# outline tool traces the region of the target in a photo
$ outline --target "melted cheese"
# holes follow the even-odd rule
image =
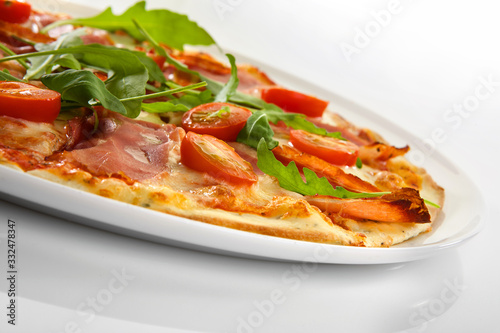
[[[26,120],[13,118],[4,116],[0,116],[0,144],[11,149],[28,150],[38,153],[44,156],[49,156],[56,151],[62,148],[66,139],[64,131],[64,123],[57,121],[53,124],[32,122]]]

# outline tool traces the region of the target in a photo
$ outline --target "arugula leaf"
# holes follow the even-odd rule
[[[306,181],[304,182],[294,161],[285,166],[275,158],[274,154],[269,150],[264,139],[261,139],[257,147],[258,157],[257,165],[262,172],[277,178],[281,187],[285,189],[305,195],[314,195],[331,191],[333,188],[326,178],[319,178],[311,171],[304,167],[304,174],[306,177]]]
[[[315,134],[324,135],[340,139],[342,139],[340,132],[329,132],[322,128],[320,128],[305,119],[305,115],[293,113],[286,113],[282,111],[265,110],[261,111],[255,111],[249,119],[248,119],[246,124],[238,136],[237,141],[248,145],[256,149],[261,138],[265,139],[269,149],[272,149],[278,145],[277,141],[273,139],[274,132],[269,124],[269,122],[276,124],[280,121],[283,121],[286,125],[296,129],[301,129]]]
[[[55,61],[54,62],[55,65],[59,65],[59,66],[71,69],[79,70],[83,69],[80,63],[73,55],[69,54],[65,54]]]
[[[120,99],[141,95],[145,94],[146,84],[149,78],[149,74],[146,68],[136,55],[130,51],[108,46],[97,44],[84,45],[86,46],[68,48],[64,51],[76,52],[84,52],[77,54],[77,58],[84,64],[101,68],[108,73],[108,78],[105,82],[106,88],[114,95]],[[133,100],[124,103],[128,117],[135,118],[140,112],[141,101]]]
[[[217,89],[220,86],[214,86],[213,82],[208,82],[208,88],[215,94],[216,94],[215,98],[215,102],[227,102],[230,97],[235,93],[239,83],[239,80],[237,74],[237,69],[234,56],[230,54],[226,54],[231,66],[231,76],[227,83],[216,93],[216,88]]]
[[[242,130],[238,133],[237,141],[245,144],[249,146],[254,148],[258,148],[259,143],[263,140],[265,141],[268,148],[271,149],[275,148],[280,143],[273,139],[274,133],[269,124],[269,121],[265,112],[260,111],[256,111],[248,118],[246,123]]]
[[[230,108],[227,106],[223,106],[222,108],[217,111],[210,114],[206,117],[207,119],[218,118],[222,119],[230,116],[231,112]]]
[[[200,105],[208,103],[213,102],[213,96],[211,91],[207,89],[201,92],[196,91],[196,93],[189,91],[186,92],[186,94],[176,99],[169,100],[171,102],[177,104],[182,104],[186,106],[190,109]]]
[[[264,106],[266,103],[259,99],[249,95],[243,94],[237,91],[239,80],[237,76],[237,72],[236,61],[233,55],[229,54],[226,54],[231,66],[231,77],[225,85],[219,82],[204,76],[198,72],[190,69],[184,64],[171,57],[158,43],[155,39],[140,23],[133,19],[133,22],[138,30],[153,47],[158,54],[166,58],[166,61],[177,69],[186,73],[196,76],[202,81],[207,82],[208,89],[216,96],[215,101],[219,102],[234,101],[232,97],[235,96],[237,100],[245,100],[246,96],[248,96],[249,104],[253,106]]]
[[[386,194],[390,194],[392,192],[359,192],[361,193],[353,192],[349,191],[342,187],[338,186],[337,185],[332,193],[330,190],[330,194],[323,194],[319,193],[317,194],[324,195],[328,195],[343,199],[347,199],[364,198],[378,197]],[[308,171],[309,171],[315,175],[313,171],[307,170]]]
[[[4,71],[0,71],[0,81],[7,81],[24,82],[21,80],[16,77],[12,76],[7,69],[2,70]]]
[[[45,56],[41,56],[35,53],[28,57],[32,66],[27,70],[26,79],[39,79],[45,73],[50,73],[55,65],[59,65],[65,67],[73,69],[81,69],[82,67],[79,61],[72,53],[49,53],[51,51],[71,48],[77,46],[83,46],[83,42],[80,37],[86,33],[85,29],[77,29],[58,38],[55,42],[48,44],[39,43],[34,46],[40,52],[47,52]],[[122,48],[107,47],[121,50],[118,52],[130,52],[147,68],[149,76],[149,80],[162,83],[166,82],[165,77],[155,61],[149,57],[143,52],[130,50]]]
[[[122,114],[127,115],[127,110],[119,99],[108,91],[104,83],[96,76],[92,72],[85,70],[77,70],[69,69],[59,73],[54,73],[41,76],[41,82],[50,89],[57,91],[61,94],[61,99],[66,102],[74,102],[81,106],[92,107],[97,99],[105,108]]]
[[[283,110],[274,104],[268,103],[261,99],[252,95],[246,94],[239,91],[236,91],[234,95],[230,97],[230,101],[236,104],[259,110],[273,111],[284,112]]]
[[[390,192],[366,193],[359,193],[351,192],[339,186],[335,188],[331,185],[325,177],[319,178],[314,172],[307,168],[303,168],[303,173],[306,181],[304,181],[296,165],[293,161],[286,166],[276,159],[274,155],[268,148],[265,139],[261,139],[257,147],[258,159],[257,165],[261,171],[269,175],[276,177],[281,187],[288,190],[304,195],[326,195],[341,198],[360,198],[377,197]]]
[[[177,93],[185,92],[204,87],[206,86],[206,82],[200,82],[186,86],[183,86],[173,89],[161,91],[149,94],[133,96],[134,97],[121,98],[120,101],[122,102],[137,101],[141,101],[145,99],[151,99],[159,97],[170,96]]]
[[[41,80],[48,88],[59,92],[63,101],[62,108],[87,107],[101,105],[110,110],[115,111],[129,117],[131,116],[126,108],[123,104],[132,101],[140,102],[145,99],[154,98],[181,92],[192,89],[196,89],[205,86],[205,82],[200,83],[147,95],[140,95],[119,99],[107,90],[105,83],[91,72],[87,70],[77,70],[69,69],[62,72],[43,75]],[[167,110],[167,108],[176,108],[176,111],[186,111],[187,107],[180,104],[176,105],[168,102],[164,104],[159,103],[143,104],[150,108],[149,112],[162,112],[175,111],[171,109]]]
[[[49,55],[56,55],[73,54],[77,60],[86,67],[91,67],[100,69],[108,73],[108,78],[105,83],[108,90],[113,94],[120,99],[124,99],[136,96],[144,95],[149,74],[147,69],[139,58],[131,51],[110,46],[106,46],[98,44],[92,44],[88,45],[77,45],[64,48],[0,58],[0,62],[22,58],[43,57]],[[127,111],[127,116],[134,118],[140,113],[140,100],[131,100],[123,103]]]
[[[136,28],[140,33],[145,40],[148,41],[157,53],[157,54],[166,58],[166,62],[172,65],[177,69],[196,76],[200,78],[200,74],[198,72],[190,70],[187,66],[173,58],[168,54],[164,48],[160,46],[156,39],[146,30],[143,27],[136,19],[132,19],[132,22]]]
[[[318,127],[306,119],[306,116],[302,114],[283,112],[269,111],[265,113],[268,117],[268,118],[272,123],[276,124],[280,121],[282,121],[288,126],[294,129],[300,129],[315,134],[322,135],[339,139],[343,139],[340,132],[328,132],[326,129]]]
[[[190,109],[186,106],[182,104],[175,104],[171,102],[156,102],[154,103],[142,103],[141,109],[144,111],[151,113],[177,112],[184,112],[189,110]]]
[[[166,80],[165,76],[154,60],[143,52],[139,51],[131,51],[129,52],[133,53],[146,68],[148,72],[149,76],[149,81],[156,81],[162,83],[166,83],[167,80]]]
[[[15,55],[15,53],[6,46],[4,44],[0,43],[0,51],[3,51],[3,53],[9,56]],[[20,59],[17,60],[20,65],[21,65],[26,69],[30,68],[29,67],[29,66],[24,60]]]
[[[358,169],[361,169],[363,165],[361,158],[358,157],[356,161],[356,164],[355,164]]]
[[[172,99],[168,101],[174,104],[182,104],[190,109],[200,105],[213,102],[214,98],[212,92],[208,89],[206,89],[201,91],[192,89],[185,89],[183,92],[185,93],[178,98],[172,98],[172,96],[168,96]],[[166,84],[167,87],[173,89],[186,88],[172,81],[168,81]],[[206,86],[206,82],[202,81]]]
[[[75,64],[76,60],[73,55],[67,54],[49,54],[45,56],[27,57],[31,64],[24,78],[27,80],[35,79],[39,79],[43,74],[51,72],[53,67],[57,64],[61,65],[61,62],[66,65],[70,64],[70,68],[77,69]],[[63,35],[56,40],[56,41],[49,44],[39,43],[35,44],[35,48],[38,52],[57,50],[70,47],[83,45],[83,42],[80,37],[85,33],[84,29],[79,29]],[[65,60],[61,60],[62,56],[66,58]]]
[[[437,208],[441,208],[441,206],[440,205],[426,199],[423,199],[425,203],[429,205]]]
[[[165,9],[145,10],[146,2],[142,1],[133,5],[120,15],[114,15],[110,7],[101,13],[93,17],[85,18],[78,18],[56,22],[44,28],[41,32],[45,32],[57,26],[67,24],[82,25],[110,31],[124,30],[136,39],[143,40],[143,35],[138,31],[133,23],[134,18],[136,20],[149,31],[153,38],[159,42],[164,43],[176,49],[183,50],[184,45],[210,45],[215,44],[214,39],[202,28],[196,23],[192,21],[185,15],[179,14]]]

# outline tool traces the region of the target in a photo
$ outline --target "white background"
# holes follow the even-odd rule
[[[484,230],[463,246],[429,259],[405,264],[366,266],[307,266],[232,258],[172,248],[99,231],[0,202],[0,218],[19,220],[19,258],[20,262],[18,324],[14,329],[6,324],[6,315],[0,315],[1,332],[150,332],[202,331],[213,332],[333,332],[447,332],[496,331],[500,308],[498,224],[499,203],[497,170],[500,116],[500,59],[498,10],[488,1],[318,1],[258,1],[252,0],[190,1],[158,1],[148,1],[151,6],[171,8],[187,14],[207,30],[222,47],[245,55],[263,64],[287,71],[372,110],[404,128],[428,144],[410,143],[430,155],[437,150],[463,169],[481,190],[488,207],[482,218],[487,220]],[[113,5],[118,13],[134,1],[126,0],[75,0],[71,3],[90,5],[100,9]],[[40,6],[57,10],[63,4],[57,0],[38,1]],[[349,47],[357,51],[349,55],[342,51]],[[0,286],[5,300],[5,281]],[[461,107],[465,111],[461,114],[452,111]],[[5,238],[5,225],[1,231]]]

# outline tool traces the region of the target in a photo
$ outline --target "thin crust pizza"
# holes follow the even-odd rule
[[[328,101],[280,86],[266,73],[251,65],[240,64],[228,53],[225,59],[192,49],[186,49],[184,45],[211,45],[216,43],[209,34],[185,16],[166,10],[147,10],[144,2],[139,2],[120,15],[116,15],[109,9],[93,17],[73,18],[65,14],[42,12],[21,1],[0,0],[0,40],[1,46],[0,71],[0,164],[63,185],[130,204],[223,227],[260,234],[303,241],[352,246],[389,247],[431,230],[444,202],[444,191],[424,169],[412,165],[405,157],[410,147],[394,147],[372,130],[356,126],[340,115],[327,110]]]

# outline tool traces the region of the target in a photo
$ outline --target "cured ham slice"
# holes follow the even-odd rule
[[[78,138],[73,150],[65,152],[65,157],[75,161],[89,170],[92,174],[105,176],[118,175],[126,176],[132,180],[140,181],[154,177],[168,170],[169,154],[172,149],[178,148],[184,134],[183,130],[172,125],[160,125],[139,121],[134,121],[116,114],[109,117],[100,118],[98,130],[93,133],[88,133],[84,123],[80,124],[81,130],[71,129],[70,133]]]

